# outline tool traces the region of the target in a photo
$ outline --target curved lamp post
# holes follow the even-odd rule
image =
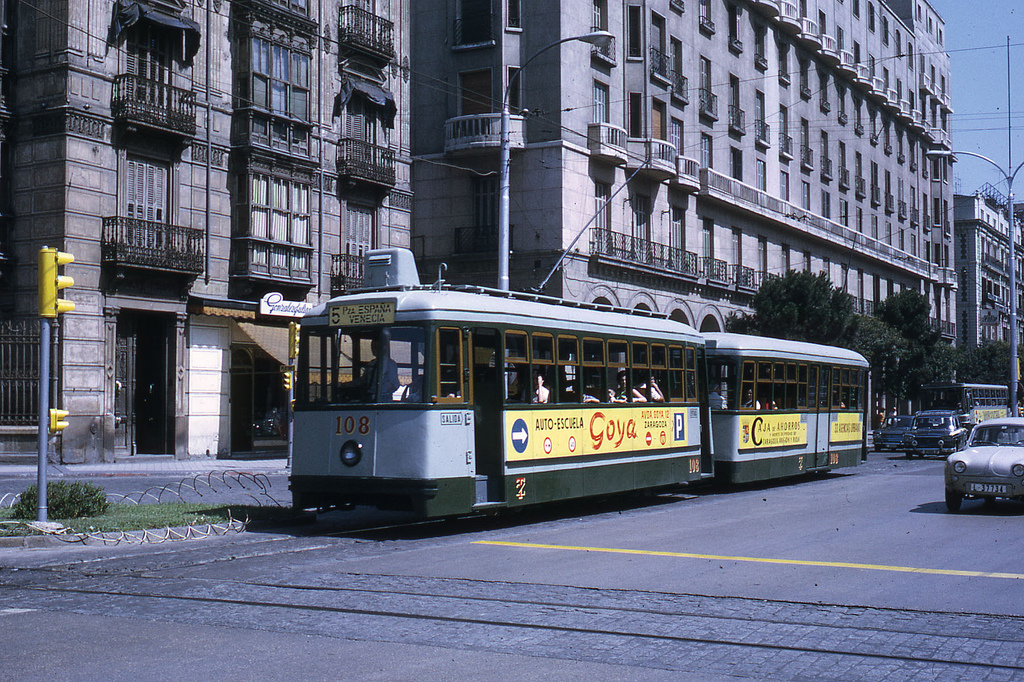
[[[509,220],[510,186],[509,168],[510,162],[510,124],[509,95],[517,77],[539,55],[560,44],[573,41],[585,42],[602,48],[610,45],[614,37],[610,32],[601,30],[558,40],[540,49],[525,61],[509,79],[502,97],[499,181],[500,185],[498,225],[498,289],[505,291],[509,291],[510,245],[510,224]]]
[[[1017,386],[1019,381],[1017,356],[1018,351],[1017,307],[1015,229],[1013,182],[1017,174],[1024,165],[1024,161],[1011,172],[1009,172],[989,157],[976,153],[967,151],[933,151],[925,154],[934,157],[954,157],[961,154],[978,158],[987,162],[996,168],[1002,175],[1007,184],[1008,197],[1006,207],[1008,221],[1009,250],[1009,279],[1010,299],[1009,303],[1010,349],[1010,374],[1009,397],[1010,407],[1012,416],[1017,416]]]

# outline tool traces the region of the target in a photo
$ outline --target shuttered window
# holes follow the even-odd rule
[[[129,158],[127,162],[127,172],[125,196],[126,200],[125,213],[126,217],[161,223],[167,222],[167,215],[168,167],[148,161]]]

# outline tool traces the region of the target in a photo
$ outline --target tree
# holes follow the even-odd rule
[[[846,345],[855,327],[855,319],[852,313],[852,300],[849,295],[833,286],[825,273],[814,275],[807,271],[791,271],[782,277],[769,279],[763,283],[752,301],[753,314],[731,315],[726,324],[727,329],[733,332],[835,345]]]
[[[928,298],[916,291],[908,289],[888,297],[876,306],[875,317],[898,332],[906,343],[906,356],[901,363],[897,381],[901,385],[893,386],[892,394],[898,397],[915,397],[921,385],[930,381],[952,379],[956,363],[950,359],[952,351],[948,350],[948,344],[938,344],[940,336],[930,325],[930,306]]]
[[[876,393],[884,393],[899,399],[906,399],[906,364],[909,357],[909,344],[899,331],[878,318],[865,316],[859,319],[856,330],[848,347],[864,356],[868,360],[872,377],[872,384]]]
[[[966,383],[1008,384],[1009,380],[1010,347],[1008,342],[1002,341],[995,341],[974,348],[964,349],[961,354],[957,375],[959,380]]]

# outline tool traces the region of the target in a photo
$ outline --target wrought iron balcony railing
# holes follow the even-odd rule
[[[122,74],[115,77],[111,111],[114,120],[130,124],[138,124],[188,136],[196,135],[195,92],[157,81],[130,74]]]
[[[745,111],[738,106],[734,104],[729,106],[728,114],[729,116],[729,127],[731,132],[740,135],[745,135],[746,131],[745,120]]]
[[[718,118],[717,97],[709,88],[701,88],[699,92],[699,114],[717,121]]]
[[[313,250],[311,246],[270,241],[247,236],[234,238],[234,276],[258,279],[271,279],[298,285],[310,285]]]
[[[703,276],[710,280],[723,283],[729,282],[728,264],[723,260],[705,256],[701,258],[701,272]]]
[[[362,286],[363,280],[363,266],[364,260],[362,256],[355,254],[334,254],[331,258],[330,283],[332,296],[340,295],[354,288]]]
[[[687,105],[689,103],[688,82],[688,78],[675,70],[669,70],[668,75],[672,90],[672,96],[677,98]]]
[[[392,149],[359,140],[345,138],[339,141],[337,161],[338,174],[340,179],[353,179],[390,187],[394,186],[396,180],[395,169],[395,155]]]
[[[346,6],[341,8],[339,23],[339,41],[341,45],[355,48],[386,60],[390,60],[395,57],[394,35],[394,25],[392,21],[377,16],[371,12],[356,6]]]
[[[140,219],[117,216],[103,218],[103,231],[101,247],[103,263],[116,266],[137,268],[184,274],[197,275],[204,271],[205,247],[204,231],[196,228],[164,224]]]
[[[784,156],[789,159],[793,159],[793,144],[792,137],[783,131],[780,131],[779,140],[780,147],[779,148],[780,156]]]
[[[591,234],[591,254],[606,257],[694,278],[699,276],[697,254],[673,247],[605,229],[592,229]]]
[[[848,189],[850,186],[850,171],[848,167],[839,166],[839,187],[842,189]]]
[[[669,79],[669,65],[670,63],[668,55],[667,55],[657,48],[650,48],[650,75],[661,79],[667,82]]]
[[[801,166],[807,169],[813,169],[814,165],[814,159],[813,148],[806,144],[801,146],[800,156]]]
[[[754,127],[755,129],[755,141],[760,144],[766,146],[770,145],[770,125],[764,119],[756,119]]]

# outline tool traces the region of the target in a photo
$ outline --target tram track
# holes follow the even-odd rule
[[[1024,621],[1017,617],[839,606],[724,597],[465,580],[364,574],[320,575],[308,580],[270,581],[231,581],[184,577],[105,575],[0,588],[10,606],[23,606],[38,599],[49,608],[97,613],[129,611],[167,620],[322,635],[344,639],[414,643],[422,645],[604,661],[611,650],[623,664],[677,670],[727,669],[731,674],[771,676],[809,659],[815,659],[816,679],[908,679],[927,674],[929,679],[1024,679]]]

